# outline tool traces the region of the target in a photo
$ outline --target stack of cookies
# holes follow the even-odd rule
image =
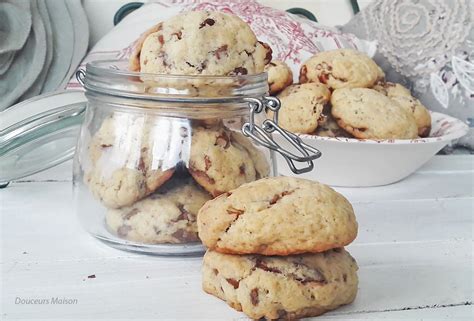
[[[301,66],[299,78],[300,84],[291,85],[287,80],[291,72],[288,67],[282,67],[281,63],[268,66],[269,79],[282,103],[280,114],[281,124],[284,128],[298,133],[334,137],[350,137],[362,139],[411,139],[428,136],[431,128],[431,118],[428,110],[415,98],[411,95],[410,91],[400,84],[386,82],[384,72],[372,59],[363,53],[350,49],[340,49],[317,53]]]
[[[236,188],[241,185],[269,175],[270,169],[268,161],[263,152],[256,148],[240,133],[229,129],[221,123],[207,126],[201,123],[184,123],[171,119],[138,115],[116,114],[105,119],[92,138],[88,147],[89,165],[85,170],[84,180],[92,194],[107,208],[106,221],[109,230],[121,238],[146,244],[198,242],[196,215],[205,202],[216,196]]]
[[[356,295],[358,283],[356,262],[343,247],[353,241],[357,234],[357,224],[351,204],[341,195],[326,185],[311,181],[287,177],[276,177],[263,179],[243,185],[206,203],[198,213],[198,226],[199,236],[208,249],[203,262],[203,290],[225,301],[236,310],[242,311],[253,319],[293,319],[318,315],[353,301]]]

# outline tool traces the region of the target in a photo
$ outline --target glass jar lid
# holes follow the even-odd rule
[[[83,91],[74,90],[49,93],[32,98],[11,107],[1,113],[0,122],[0,185],[4,185],[13,180],[25,177],[55,166],[73,157],[76,143],[86,106],[86,99]]]
[[[202,103],[206,104],[219,103],[243,103],[243,98],[262,97],[268,93],[267,74],[223,76],[191,75],[176,75],[128,72],[128,62],[124,60],[104,60],[87,63],[85,72],[81,69],[78,73],[78,78],[88,92],[98,93],[125,98],[137,99],[143,102],[149,101],[157,102],[169,103],[179,101],[183,107],[190,104]]]

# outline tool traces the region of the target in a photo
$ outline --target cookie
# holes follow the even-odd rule
[[[400,84],[388,82],[380,83],[374,87],[374,89],[384,94],[391,99],[395,101],[402,107],[407,111],[412,113],[415,119],[418,129],[418,135],[421,137],[428,137],[431,129],[431,117],[429,112],[427,108],[417,99],[412,96],[410,91],[406,88]]]
[[[129,59],[129,70],[139,72],[140,70],[140,57],[141,51],[143,44],[148,36],[152,34],[162,30],[162,23],[158,23],[158,24],[153,26],[149,29],[144,32],[140,35],[139,39],[136,40],[133,45],[133,50],[131,55]]]
[[[269,163],[270,155],[263,152],[269,153],[268,149],[262,149],[255,146],[251,143],[250,138],[246,137],[240,132],[232,131],[231,134],[231,141],[235,142],[245,149],[248,153],[250,157],[253,162],[256,172],[256,179],[264,178],[269,176],[270,172],[270,167]]]
[[[354,136],[361,139],[412,139],[417,137],[418,129],[412,113],[407,111],[396,102],[373,89],[361,88],[346,88],[335,90],[332,95],[331,100],[332,107],[331,112],[340,127]]]
[[[338,49],[336,50],[326,51],[318,53],[305,62],[301,67],[299,79],[300,83],[314,82],[326,84],[330,89],[349,88],[372,87],[378,80],[384,77],[384,73],[381,69],[370,57],[363,53],[352,49]]]
[[[351,204],[341,195],[329,187],[314,181],[288,177],[275,177],[263,179],[243,185],[208,202],[202,207],[198,214],[198,223],[199,235],[204,244],[210,249],[224,253],[239,254],[286,255],[310,252],[320,252],[349,244],[357,236],[357,224]]]
[[[129,205],[152,193],[169,179],[174,171],[175,164],[179,161],[176,157],[177,151],[170,153],[170,145],[173,141],[169,136],[178,136],[173,130],[173,126],[169,120],[165,118],[148,119],[142,116],[138,117],[125,114],[116,114],[105,119],[98,130],[92,138],[88,147],[89,162],[84,171],[84,179],[93,195],[109,208],[118,208]],[[157,125],[156,121],[169,131],[161,135],[161,140],[156,139],[153,134]]]
[[[257,179],[257,173],[252,158],[246,149],[235,141],[231,139],[231,132],[223,127],[223,126],[204,127],[201,126],[193,128],[191,150],[188,169],[193,178],[203,187],[215,197],[223,193],[231,190],[243,184]]]
[[[212,197],[203,190],[191,179],[177,179],[173,178],[156,192],[130,206],[119,208],[121,209],[108,209],[106,216],[106,223],[110,231],[122,238],[132,241],[149,244],[170,243],[182,243],[195,242],[199,241],[197,233],[196,215],[201,206]]]
[[[281,91],[285,88],[293,83],[293,74],[291,70],[287,64],[281,61],[274,60],[265,66],[264,72],[265,70],[268,75],[269,94],[274,95]]]
[[[289,131],[298,133],[309,134],[314,132],[318,126],[324,106],[329,102],[331,94],[329,90],[325,85],[317,83],[308,83],[289,86],[278,95],[281,105],[278,116],[278,122],[281,127]],[[268,116],[272,117],[273,113],[270,111]]]
[[[192,75],[234,75],[257,74],[263,72],[265,65],[271,61],[271,48],[266,44],[258,41],[255,35],[248,25],[237,16],[216,12],[194,11],[177,15],[157,25],[143,35],[146,39],[137,41],[135,49],[130,61],[130,69],[135,70],[139,59],[140,71],[148,73]]]
[[[96,199],[100,200],[102,204],[109,208],[118,208],[129,205],[146,196],[150,192],[146,189],[145,182],[145,178],[142,172],[138,170],[127,168],[118,168],[108,172],[101,170],[100,168],[94,167],[90,172],[86,172],[84,176],[84,180],[92,194]]]
[[[252,319],[283,320],[294,320],[305,317],[317,316],[343,305],[351,303],[356,298],[358,283],[357,272],[358,268],[355,260],[343,248],[326,251],[322,253],[295,255],[283,257],[252,255],[240,256],[220,253],[209,250],[205,255],[203,261],[203,287],[204,291],[223,300],[233,308],[244,313]]]

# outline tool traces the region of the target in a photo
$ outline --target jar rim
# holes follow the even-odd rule
[[[245,98],[262,97],[268,93],[267,72],[257,74],[228,76],[159,74],[136,72],[128,70],[128,60],[98,60],[87,63],[84,82],[84,87],[87,91],[126,98],[140,99],[167,102],[193,103],[197,102],[202,103],[221,103],[241,102]]]

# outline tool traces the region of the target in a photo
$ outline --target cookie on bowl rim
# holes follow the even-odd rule
[[[326,84],[330,89],[351,88],[367,88],[371,87],[384,76],[382,69],[368,56],[364,53],[351,49],[338,49],[334,50],[319,52],[308,60],[301,66],[299,78],[300,83],[314,82]]]
[[[313,133],[317,128],[325,105],[329,102],[331,94],[329,90],[325,85],[317,83],[308,83],[304,84],[291,85],[284,90],[277,96],[282,104],[278,116],[278,122],[281,127],[289,131],[298,133],[309,134]],[[274,114],[270,110],[268,113],[271,118]]]
[[[289,66],[285,62],[277,60],[273,60],[266,65],[264,71],[266,71],[268,75],[269,94],[275,95],[293,83],[293,74]]]
[[[271,49],[267,44],[259,42],[247,23],[234,15],[211,11],[190,11],[175,16],[146,31],[137,43],[129,64],[132,70],[136,70],[139,61],[140,71],[148,73],[192,75],[234,75],[257,74],[263,72],[265,65],[271,61]]]
[[[321,252],[334,248],[342,247],[352,242],[357,234],[357,223],[352,206],[343,196],[324,184],[312,181],[290,177],[271,177],[245,184],[206,203],[200,210],[198,214],[198,223],[199,237],[208,248],[222,253],[239,254],[286,255],[294,254]]]
[[[314,254],[305,254],[282,257],[254,255],[236,255],[224,254],[208,250],[203,259],[203,287],[204,291],[221,299],[238,311],[242,311],[252,319],[283,320],[294,320],[304,317],[317,316],[343,305],[351,303],[356,298],[358,282],[356,261],[344,249],[340,248]]]
[[[332,95],[331,100],[332,107],[331,111],[332,115],[336,120],[339,126],[357,138],[362,139],[413,139],[418,137],[418,130],[415,119],[412,113],[406,110],[395,101],[389,98],[373,89],[363,88],[345,88],[335,90]]]
[[[156,192],[141,200],[127,207],[123,207],[119,209],[109,209],[106,214],[106,222],[107,226],[112,232],[120,237],[131,241],[149,244],[199,242],[197,231],[196,216],[201,206],[207,201],[211,199],[211,196],[194,182],[191,178],[173,178],[164,185]]]
[[[415,119],[418,129],[418,135],[421,137],[428,137],[431,130],[431,116],[428,110],[419,100],[412,96],[410,91],[402,85],[397,83],[387,82],[382,82],[373,87],[373,89],[377,90],[396,102],[407,111],[412,113]]]

